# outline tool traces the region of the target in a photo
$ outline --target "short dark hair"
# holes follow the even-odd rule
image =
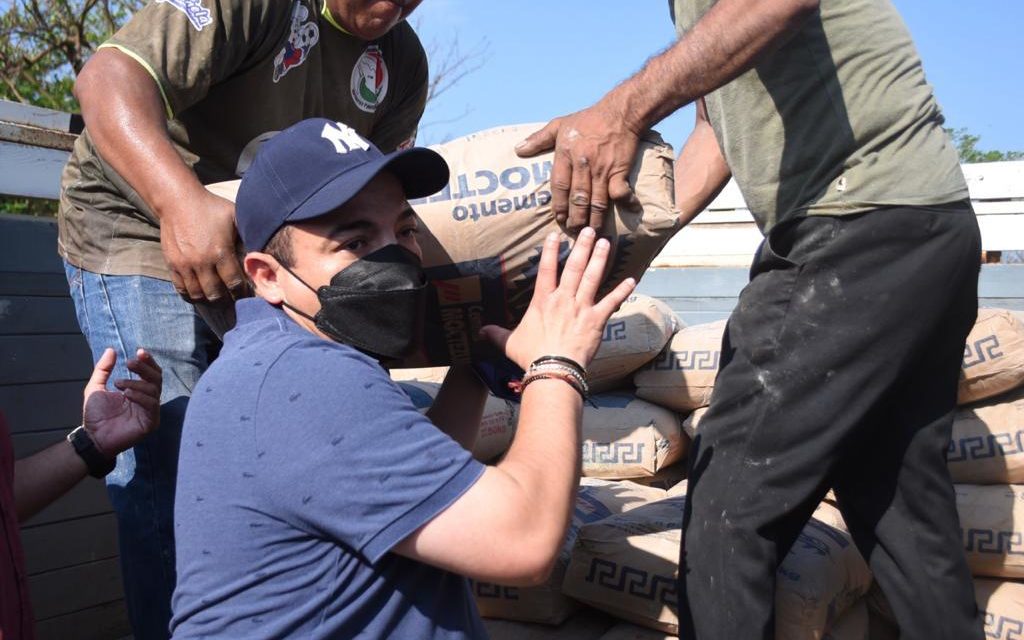
[[[294,256],[291,238],[291,229],[290,225],[285,225],[281,227],[271,236],[263,250],[263,252],[272,256],[284,267],[291,268],[294,264]]]

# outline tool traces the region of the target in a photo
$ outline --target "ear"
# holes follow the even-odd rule
[[[278,277],[283,268],[274,256],[259,252],[249,252],[244,259],[244,268],[247,275],[254,285],[256,294],[271,304],[278,305],[284,300],[284,293],[281,288]]]

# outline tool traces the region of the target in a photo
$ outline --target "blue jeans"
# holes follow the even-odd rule
[[[160,428],[141,442],[118,456],[116,469],[106,477],[108,493],[118,521],[120,556],[127,607],[135,638],[142,640],[167,638],[171,613],[170,604],[175,584],[175,564],[173,519],[175,486],[181,430],[187,402],[198,379],[219,349],[219,341],[187,302],[181,299],[169,282],[142,276],[114,276],[92,273],[65,263],[65,269],[80,326],[88,341],[95,361],[108,346],[117,350],[117,362],[111,380],[130,377],[124,363],[142,346],[153,354],[163,370]]]

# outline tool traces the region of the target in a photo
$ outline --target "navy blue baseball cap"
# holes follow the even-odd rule
[[[322,118],[312,118],[300,122],[279,133],[262,145],[240,183],[235,202],[236,224],[246,250],[261,251],[279,228],[285,224],[314,218],[331,212],[344,204],[358,193],[380,172],[386,170],[396,176],[404,188],[406,197],[412,199],[432,195],[448,184],[449,168],[444,159],[433,150],[415,147],[386,154],[345,124]]]

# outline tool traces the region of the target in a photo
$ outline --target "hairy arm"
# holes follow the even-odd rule
[[[674,111],[724,85],[756,64],[762,56],[785,43],[818,7],[818,0],[719,0],[688,33],[665,51],[649,60],[639,72],[616,87],[590,108],[554,120],[519,144],[515,150],[522,156],[530,156],[554,148],[555,154],[551,176],[553,212],[572,229],[585,225],[600,229],[610,200],[625,201],[631,194],[628,178],[642,132]]]

